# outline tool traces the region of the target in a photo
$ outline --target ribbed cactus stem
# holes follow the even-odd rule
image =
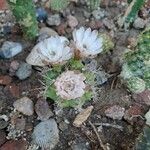
[[[15,15],[16,20],[20,25],[22,28],[23,32],[26,38],[27,37],[29,39],[33,39],[37,36],[38,32],[38,24],[36,18],[36,13],[35,8],[33,2],[33,0],[8,0],[8,2],[12,10],[14,17]]]

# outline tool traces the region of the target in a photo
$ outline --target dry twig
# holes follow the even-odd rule
[[[95,133],[98,139],[100,146],[103,150],[109,150],[107,146],[104,145],[95,127],[91,121],[89,121],[89,123],[93,129],[93,130]]]
[[[120,130],[123,131],[123,127],[118,125],[115,125],[107,123],[94,123],[94,125],[99,126],[101,126],[112,127]]]

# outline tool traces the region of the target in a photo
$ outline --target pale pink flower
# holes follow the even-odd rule
[[[64,99],[69,100],[79,98],[83,96],[85,92],[86,84],[85,86],[84,80],[86,79],[84,75],[81,73],[77,73],[73,71],[68,71],[63,73],[56,79],[56,80],[54,84],[56,88],[57,95]]]

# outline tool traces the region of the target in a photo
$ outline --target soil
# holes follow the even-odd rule
[[[132,120],[123,119],[119,120],[115,120],[108,118],[105,114],[105,110],[110,107],[115,105],[119,105],[127,110],[132,106],[137,105],[142,108],[142,113],[139,115],[144,115],[146,112],[148,107],[146,105],[142,105],[136,102],[136,100],[132,98],[132,94],[128,90],[122,83],[119,76],[121,70],[122,62],[122,55],[126,50],[129,44],[129,39],[134,38],[136,39],[138,35],[142,30],[136,29],[132,26],[128,30],[124,30],[119,28],[116,23],[118,14],[123,14],[126,9],[126,1],[119,1],[115,0],[108,3],[107,4],[107,0],[104,0],[102,3],[101,9],[105,10],[107,14],[105,18],[108,18],[109,24],[113,23],[113,27],[111,29],[106,26],[103,22],[103,18],[98,20],[92,17],[92,16],[86,19],[83,13],[88,10],[86,5],[81,5],[81,2],[76,3],[71,3],[68,7],[64,14],[60,13],[61,19],[61,25],[51,27],[51,28],[64,35],[70,38],[72,30],[69,26],[62,27],[62,23],[67,22],[66,15],[68,10],[72,10],[68,13],[71,13],[77,18],[78,22],[78,27],[83,26],[90,27],[98,30],[102,33],[106,33],[112,37],[115,47],[110,51],[106,54],[100,54],[97,59],[99,65],[111,76],[106,83],[99,86],[97,92],[97,96],[91,101],[84,105],[84,108],[91,105],[95,107],[94,108],[89,118],[80,128],[74,127],[72,123],[77,114],[76,115],[76,110],[68,108],[63,110],[63,115],[62,113],[60,117],[54,114],[53,118],[55,118],[59,128],[61,128],[59,133],[60,137],[60,140],[58,144],[53,150],[100,150],[102,149],[99,143],[99,141],[93,129],[89,123],[90,120],[93,124],[98,123],[106,123],[120,126],[124,129],[122,130],[112,127],[103,126],[101,130],[98,133],[104,143],[109,145],[110,150],[133,150],[135,146],[136,139],[141,132],[145,123],[141,117],[137,117]],[[16,76],[12,76],[12,82],[7,85],[0,85],[0,114],[6,114],[6,116],[10,116],[13,111],[13,103],[18,99],[24,96],[28,97],[36,104],[37,100],[41,98],[43,85],[41,83],[42,79],[41,72],[41,68],[33,67],[31,76],[24,80],[19,80]],[[9,71],[11,62],[16,61],[19,63],[25,62],[25,59],[33,47],[36,43],[36,41],[33,42],[24,40],[23,36],[17,33],[20,31],[15,31],[17,26],[16,25],[12,28],[13,32],[4,36],[0,40],[0,46],[5,40],[16,41],[20,41],[24,43],[25,49],[21,53],[14,57],[9,59],[0,59],[0,76],[5,75],[10,76]],[[29,146],[31,142],[31,136],[34,127],[39,121],[35,112],[32,116],[24,116],[26,126],[25,131],[26,135],[25,137]],[[8,134],[7,126],[11,123],[9,119],[8,124],[5,128],[0,130],[3,134],[0,135],[0,147],[9,140],[5,136]],[[53,102],[48,99],[47,100],[52,111],[55,112],[56,106]],[[45,7],[44,2],[39,2],[35,5]],[[39,23],[39,27],[48,26],[45,22],[43,23]],[[48,13],[56,13],[46,8],[46,9]],[[148,13],[145,19],[146,21],[150,16]],[[10,90],[9,86],[13,86],[13,90]],[[65,124],[65,120],[68,120],[69,123]],[[1,140],[4,136],[4,139],[1,145]],[[100,126],[95,125],[96,129],[98,127]],[[20,136],[19,139],[20,139],[24,136]],[[143,10],[147,9],[145,6]]]

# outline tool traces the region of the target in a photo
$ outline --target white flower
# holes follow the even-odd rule
[[[56,88],[57,95],[58,95],[62,98],[68,100],[79,98],[83,96],[85,92],[86,84],[85,86],[84,80],[86,79],[84,75],[81,73],[76,73],[73,71],[69,71],[62,73],[56,80],[54,84]]]
[[[40,42],[35,46],[29,55],[26,59],[27,63],[28,63],[32,65],[42,66],[46,65],[43,63],[45,62],[49,64],[57,64],[62,63],[70,59],[73,55],[73,53],[71,49],[68,45],[69,45],[69,42],[65,37],[61,36],[54,36],[56,37],[51,37]]]
[[[73,32],[73,38],[75,46],[76,52],[76,53],[80,53],[78,55],[81,57],[89,57],[93,56],[92,57],[98,54],[103,51],[102,45],[103,47],[103,41],[102,37],[99,37],[98,35],[98,31],[96,30],[91,31],[91,28],[86,29],[83,27],[79,28],[81,29],[75,30]]]

